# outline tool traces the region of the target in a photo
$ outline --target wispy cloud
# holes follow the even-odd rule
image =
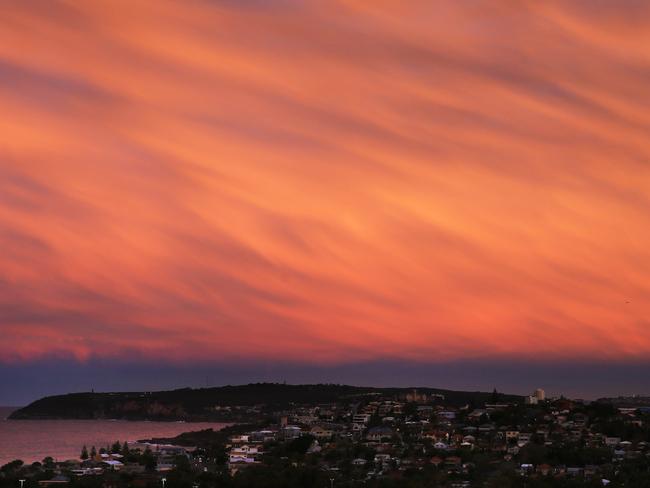
[[[157,2],[64,3],[28,1],[0,7],[0,247],[0,360],[14,362],[58,355],[80,358],[135,355],[186,361],[242,357],[335,363],[403,358],[420,361],[524,357],[637,359],[650,353],[650,112],[648,38],[649,7],[643,2],[611,2],[496,3],[489,8],[474,3],[332,2]]]

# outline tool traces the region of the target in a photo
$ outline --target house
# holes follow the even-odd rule
[[[230,454],[229,457],[229,463],[231,464],[242,463],[252,463],[257,461],[256,457],[250,456],[248,456],[244,454]]]
[[[430,459],[430,463],[437,467],[438,466],[443,462],[443,459],[438,456],[434,456]]]
[[[427,405],[419,405],[416,410],[418,415],[422,416],[423,415],[427,416],[432,414],[433,412],[433,406]]]
[[[250,440],[246,442],[257,443],[261,443],[270,442],[276,440],[278,436],[278,432],[270,429],[261,430],[252,432],[247,436]],[[289,427],[286,424],[282,426],[283,429]]]
[[[352,423],[355,424],[367,424],[370,422],[371,416],[370,414],[356,414],[353,416]]]
[[[387,463],[389,462],[391,458],[390,454],[384,453],[379,453],[374,455],[374,463],[378,465],[382,465]]]
[[[518,437],[518,441],[521,442],[526,443],[530,442],[532,435],[531,433],[524,432],[520,432]]]
[[[515,430],[509,430],[505,432],[505,437],[506,441],[511,440],[517,440],[519,437],[519,431]]]
[[[389,439],[393,436],[393,431],[390,427],[384,426],[374,427],[369,429],[366,435],[366,439],[370,441],[374,441],[378,442],[385,439]]]
[[[419,393],[416,389],[413,389],[412,391],[408,393],[403,397],[406,402],[409,403],[426,403],[428,398],[427,394],[423,393]]]
[[[250,442],[249,439],[249,435],[234,435],[229,438],[229,442],[232,444],[244,444]]]
[[[456,412],[448,410],[444,411],[441,411],[436,414],[439,418],[450,420],[454,420],[456,417]]]
[[[476,421],[480,420],[483,416],[489,417],[487,410],[483,409],[476,409],[469,413],[467,417],[471,420]]]
[[[256,457],[260,455],[261,451],[259,447],[255,446],[245,445],[240,446],[232,447],[229,454],[233,456]]]
[[[433,431],[426,431],[421,434],[421,438],[433,441],[437,440],[437,436],[435,432]]]
[[[320,419],[314,415],[310,414],[306,414],[308,415],[298,415],[293,417],[292,420],[297,423],[300,424],[306,425],[310,425],[318,421]]]
[[[228,465],[231,475],[249,466],[259,464],[259,458],[262,453],[261,449],[256,445],[245,444],[243,445],[235,445],[229,450]]]
[[[493,424],[487,423],[479,426],[478,429],[479,433],[485,433],[490,432],[495,430],[495,426]]]
[[[173,469],[176,464],[176,457],[183,456],[189,458],[188,449],[184,447],[172,445],[167,445],[151,444],[150,447],[157,458],[157,462],[156,471],[167,471]]]
[[[314,440],[311,444],[309,448],[306,450],[307,454],[313,454],[321,452],[322,448],[319,443],[318,440]]]
[[[525,464],[521,464],[520,467],[520,474],[523,476],[527,476],[533,473],[534,471],[534,465],[532,464],[527,463]]]
[[[576,413],[573,417],[573,422],[575,427],[578,428],[585,428],[588,422],[588,416],[582,413]]]
[[[310,433],[313,436],[318,439],[330,439],[333,435],[333,431],[322,426],[315,426],[311,428]]]
[[[245,457],[235,459],[229,460],[228,466],[230,474],[233,475],[246,468],[257,465],[261,462],[253,458]]]
[[[107,468],[115,471],[119,471],[125,465],[121,462],[116,460],[104,460],[101,464],[107,466]]]
[[[280,432],[283,439],[288,440],[296,439],[301,436],[302,432],[300,427],[292,425],[288,425],[283,427]]]

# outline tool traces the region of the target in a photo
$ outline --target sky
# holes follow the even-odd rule
[[[111,389],[166,387],[266,380],[323,381],[478,388],[527,392],[537,387],[585,396],[613,393],[650,393],[650,159],[650,4],[641,0],[550,2],[308,1],[156,0],[79,2],[28,0],[0,3],[0,349],[0,402],[15,405],[46,394],[93,387]]]

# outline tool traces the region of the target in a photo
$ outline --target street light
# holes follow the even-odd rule
[[[20,486],[20,488],[23,488],[24,484],[26,480],[25,479],[21,479],[19,480]]]
[[[161,479],[162,483],[162,487],[165,488],[166,478],[163,478]]]
[[[333,488],[334,478],[330,478],[330,488]]]

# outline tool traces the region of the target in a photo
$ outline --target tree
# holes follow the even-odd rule
[[[494,388],[491,398],[491,403],[496,404],[498,403],[499,398],[499,394],[496,388]]]
[[[548,455],[546,447],[542,445],[533,443],[532,442],[527,444],[521,449],[520,454],[519,453],[521,462],[526,463],[537,465],[541,464],[547,461],[547,455]]]
[[[95,446],[92,446],[90,453],[90,458],[93,459],[97,456],[97,451]]]
[[[150,448],[149,449],[148,445],[141,457],[141,462],[145,467],[147,471],[151,472],[155,471],[156,467],[156,460]]]
[[[85,460],[86,460],[89,458],[89,454],[86,446],[85,444],[82,448],[80,456],[80,459]]]
[[[182,487],[190,488],[192,485],[192,481],[193,477],[191,471],[191,466],[187,457],[185,456],[176,456],[174,463],[175,467],[167,474],[168,481],[170,486],[184,488]]]
[[[15,471],[22,467],[24,463],[23,462],[22,460],[14,460],[4,465],[0,468],[0,472],[4,473],[8,473],[10,472]]]
[[[122,446],[122,450],[121,454],[124,456],[128,456],[130,451],[129,450],[127,442],[125,441]]]
[[[180,455],[175,457],[174,463],[176,471],[183,473],[191,473],[191,466],[189,460],[187,456]]]
[[[287,451],[290,453],[295,453],[303,456],[311,445],[315,438],[310,435],[304,435],[291,441],[287,446]]]
[[[120,452],[122,449],[121,443],[119,441],[115,441],[111,447],[110,452],[115,454],[120,453]]]

